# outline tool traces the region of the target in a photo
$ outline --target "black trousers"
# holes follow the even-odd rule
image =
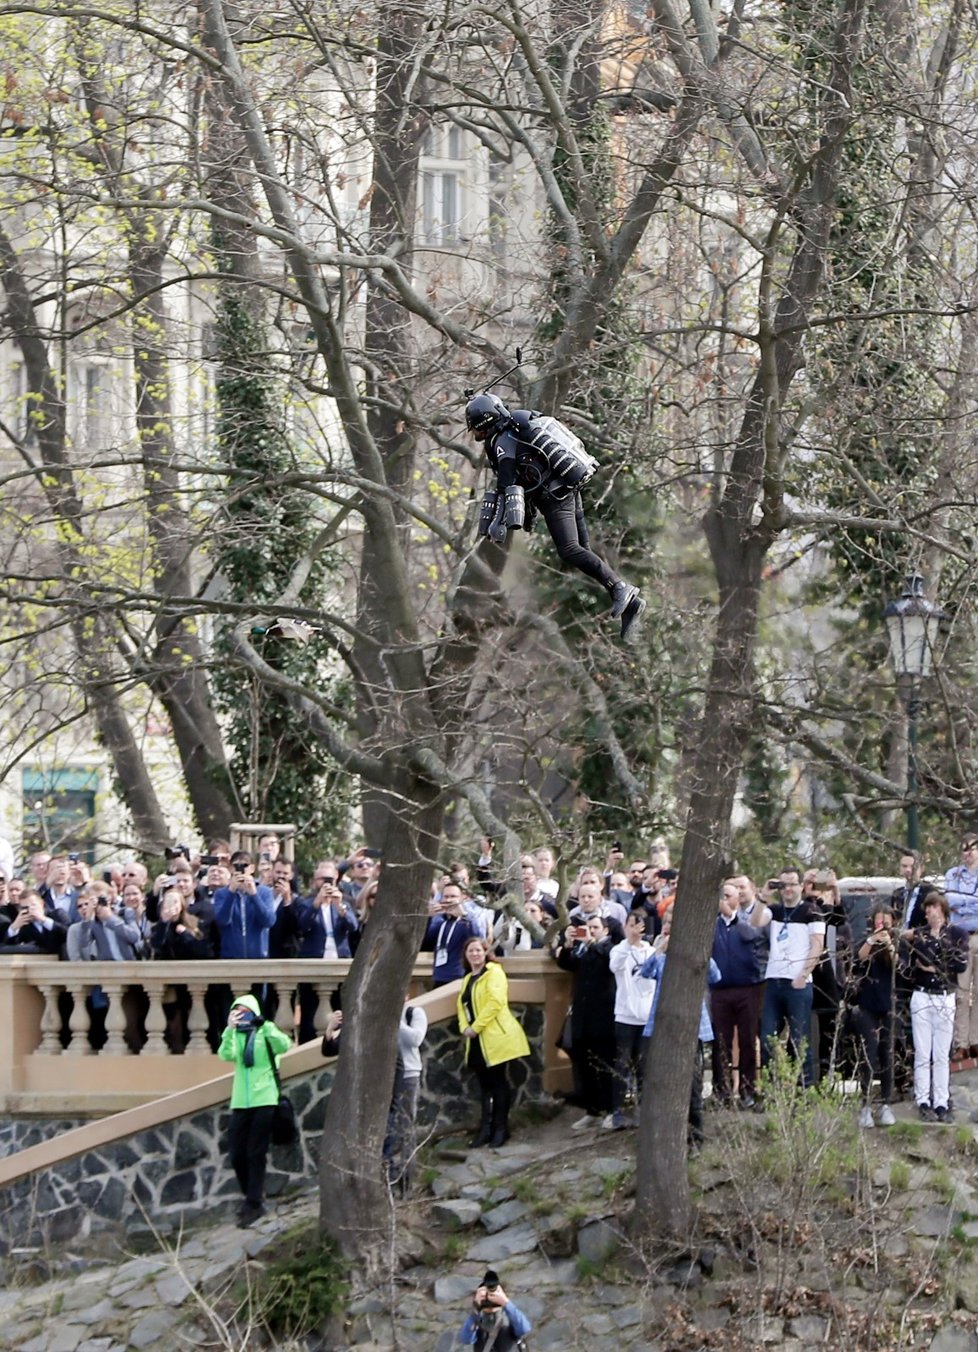
[[[583,1105],[590,1115],[604,1115],[611,1111],[614,1105],[614,1068],[616,1056],[616,1046],[613,1035],[602,1038],[582,1038],[574,1043],[571,1055],[579,1067],[582,1091]]]
[[[493,1129],[501,1126],[507,1126],[512,1097],[508,1073],[508,1061],[491,1066],[487,1065],[483,1057],[478,1039],[473,1039],[470,1045],[468,1063],[470,1069],[475,1073],[479,1084],[483,1115],[490,1117]]]
[[[579,491],[574,491],[557,500],[547,492],[541,493],[535,504],[545,520],[561,560],[578,569],[593,578],[610,591],[618,581],[617,576],[591,549]]]
[[[732,1094],[733,1040],[736,1031],[739,1051],[739,1097],[755,1096],[756,1089],[757,1052],[756,1047],[760,1019],[756,985],[737,987],[713,987],[710,992],[710,1008],[715,1038],[712,1048],[713,1094],[721,1100],[728,1101]]]
[[[860,1049],[858,1072],[863,1101],[869,1103],[874,1078],[879,1075],[881,1083],[880,1096],[883,1103],[891,1102],[894,1094],[893,1027],[889,1011],[881,1012],[866,1011],[857,1005],[851,1009],[849,1015],[850,1027],[859,1039]]]
[[[262,1202],[270,1136],[275,1110],[274,1104],[252,1108],[232,1109],[229,1131],[229,1157],[243,1195],[248,1204],[256,1206]]]
[[[631,1024],[615,1021],[616,1060],[613,1093],[614,1111],[623,1111],[631,1079],[634,1074],[636,1088],[636,1103],[640,1099],[648,1040],[643,1038],[644,1028],[643,1024]]]

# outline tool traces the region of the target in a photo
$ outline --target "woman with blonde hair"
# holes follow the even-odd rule
[[[201,932],[199,920],[187,911],[185,895],[176,888],[167,888],[159,898],[159,918],[150,931],[150,955],[154,960],[171,961],[204,960],[211,956],[209,944]],[[164,987],[162,1006],[167,1021],[166,1040],[173,1054],[181,1054],[186,1047],[189,1033],[189,1014],[192,1002],[187,986],[182,983]]]
[[[470,1145],[499,1147],[509,1139],[508,1117],[512,1098],[507,1068],[511,1061],[529,1055],[529,1046],[523,1029],[510,1010],[508,1002],[508,981],[504,971],[493,955],[488,941],[473,936],[466,943],[462,955],[465,972],[457,1002],[458,1021],[465,1043],[465,1064],[477,1075],[481,1099],[481,1124]]]

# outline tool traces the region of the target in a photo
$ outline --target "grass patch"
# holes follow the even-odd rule
[[[317,1233],[305,1227],[297,1239],[294,1251],[271,1262],[258,1281],[256,1303],[258,1315],[273,1335],[292,1339],[301,1338],[324,1324],[328,1318],[343,1306],[347,1293],[346,1266],[334,1244],[322,1241]]]
[[[467,1240],[460,1234],[450,1234],[445,1237],[441,1249],[441,1260],[447,1263],[456,1263],[463,1257]]]
[[[601,1191],[604,1198],[609,1200],[613,1198],[622,1190],[632,1177],[633,1171],[628,1168],[603,1175],[601,1181]]]
[[[890,1188],[894,1191],[906,1191],[910,1182],[910,1167],[904,1160],[893,1160],[890,1165],[889,1180]]]
[[[887,1134],[890,1139],[908,1144],[915,1145],[921,1141],[925,1127],[920,1122],[902,1121],[897,1121],[892,1127],[887,1129]]]
[[[526,1177],[518,1177],[513,1180],[511,1185],[514,1196],[522,1202],[531,1205],[540,1201],[541,1195],[539,1187],[534,1180]]]

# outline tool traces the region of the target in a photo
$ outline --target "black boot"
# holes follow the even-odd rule
[[[481,1103],[481,1117],[479,1129],[475,1135],[470,1141],[470,1147],[477,1148],[489,1144],[493,1130],[493,1099],[489,1096],[483,1093]]]
[[[509,1138],[508,1119],[510,1104],[510,1096],[508,1092],[501,1092],[494,1097],[491,1124],[491,1135],[489,1143],[491,1147],[497,1148],[505,1144]]]
[[[617,618],[623,614],[626,608],[638,595],[638,588],[617,579],[610,590],[610,594],[612,602],[612,617]]]
[[[627,602],[621,620],[621,640],[627,640],[634,627],[646,608],[647,603],[640,597],[636,591],[635,595]]]

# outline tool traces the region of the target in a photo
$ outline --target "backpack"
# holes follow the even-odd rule
[[[556,418],[534,411],[520,410],[511,415],[525,460],[530,462],[542,479],[546,471],[558,478],[566,488],[580,489],[588,483],[598,469],[598,461],[588,453],[582,441],[564,424]]]

